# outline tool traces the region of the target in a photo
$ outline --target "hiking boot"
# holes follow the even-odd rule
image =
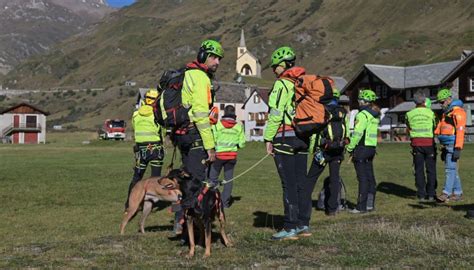
[[[298,238],[297,233],[295,229],[291,229],[290,231],[287,231],[284,229],[279,232],[274,234],[273,233],[271,240],[298,240]]]
[[[435,202],[436,200],[434,196],[429,196],[424,200],[427,202]]]
[[[437,197],[437,201],[442,202],[442,203],[449,202],[450,199],[448,194],[442,193],[441,195]]]
[[[336,215],[338,211],[334,211],[330,212],[328,211],[324,213],[326,214],[324,215],[332,217],[336,216]]]
[[[297,227],[296,229],[296,233],[298,236],[307,237],[311,236],[312,234],[310,230],[309,226],[300,226],[302,227]]]
[[[450,196],[449,201],[458,202],[458,201],[462,201],[463,199],[463,198],[462,194],[457,194],[459,195],[453,194],[454,195]]]

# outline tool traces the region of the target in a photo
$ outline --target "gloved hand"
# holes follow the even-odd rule
[[[456,162],[460,157],[461,153],[461,149],[457,148],[455,148],[453,152],[452,159],[453,162]]]

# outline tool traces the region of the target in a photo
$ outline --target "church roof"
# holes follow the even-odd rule
[[[240,43],[239,47],[246,47],[245,39],[244,35],[244,31],[242,28],[241,33]]]

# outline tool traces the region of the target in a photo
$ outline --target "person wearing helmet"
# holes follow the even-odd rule
[[[350,138],[350,142],[346,147],[347,152],[351,155],[359,184],[357,206],[349,212],[356,214],[374,210],[375,208],[376,183],[373,166],[373,160],[375,156],[377,143],[378,126],[380,121],[380,108],[374,104],[377,97],[374,91],[370,89],[365,89],[360,91],[358,96],[359,110],[356,116],[355,121],[354,130]]]
[[[134,132],[135,146],[134,144],[135,160],[134,172],[128,191],[127,200],[125,204],[125,209],[128,209],[128,198],[132,189],[138,181],[142,179],[148,164],[150,164],[151,170],[151,176],[160,176],[164,157],[164,151],[162,143],[162,130],[160,125],[156,124],[154,114],[154,109],[153,107],[159,95],[157,89],[149,89],[146,93],[142,104],[139,109],[134,112],[132,118],[132,125]]]
[[[206,169],[209,163],[215,162],[215,144],[211,126],[210,113],[213,106],[213,96],[211,80],[218,68],[221,60],[224,56],[224,51],[220,43],[214,40],[206,40],[202,42],[195,60],[187,64],[183,82],[182,93],[182,105],[189,110],[188,113],[190,125],[174,130],[173,139],[180,151],[184,170],[189,173],[192,177],[204,181],[206,176]],[[183,211],[176,209],[177,211],[175,219],[175,234],[182,234],[182,228],[178,221],[183,217]]]
[[[310,236],[309,222],[312,208],[311,193],[314,186],[314,182],[309,181],[306,174],[307,168],[307,157],[308,143],[297,137],[291,123],[295,113],[294,97],[295,91],[294,81],[301,75],[305,73],[304,68],[295,66],[296,55],[292,48],[284,46],[274,51],[271,57],[271,66],[277,78],[274,84],[269,97],[269,118],[264,133],[264,140],[266,144],[267,153],[273,156],[281,180],[283,191],[284,217],[283,230],[272,235],[272,240],[296,240],[300,236]]]
[[[436,176],[436,147],[434,141],[434,130],[436,126],[436,118],[434,112],[426,106],[428,100],[423,93],[419,91],[414,94],[414,99],[416,107],[408,112],[406,115],[407,130],[411,140],[412,153],[413,157],[413,162],[415,173],[415,182],[417,189],[417,196],[420,201],[434,201],[436,194],[437,179]],[[427,175],[425,180],[425,166]]]
[[[332,216],[336,215],[337,211],[344,207],[339,200],[342,185],[340,175],[340,166],[344,156],[345,145],[348,143],[349,131],[347,119],[347,112],[338,102],[340,98],[340,91],[334,87],[333,92],[334,99],[326,105],[326,107],[331,116],[328,124],[321,132],[317,134],[311,144],[315,144],[311,148],[315,154],[308,174],[308,177],[316,182],[319,177],[322,173],[327,165],[329,165],[329,181],[325,181],[324,196],[328,195],[324,208],[326,215]]]
[[[458,170],[458,163],[464,143],[464,137],[466,125],[466,111],[462,108],[463,104],[462,100],[454,99],[453,100],[451,91],[445,88],[440,90],[437,95],[437,102],[441,103],[443,111],[441,121],[439,122],[435,131],[442,148],[441,158],[445,164],[445,184],[442,193],[436,198],[441,202],[458,201],[462,200],[462,192],[461,181]]]

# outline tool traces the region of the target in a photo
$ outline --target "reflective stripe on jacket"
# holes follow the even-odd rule
[[[209,110],[212,103],[211,86],[211,82],[209,76],[203,71],[199,69],[192,69],[185,72],[182,91],[182,103],[185,108],[190,108],[188,113],[190,120],[194,123],[198,130],[202,139],[204,148],[207,150],[215,148],[213,135],[209,118]]]
[[[380,121],[379,118],[374,117],[373,115],[365,110],[361,110],[356,116],[356,119],[353,133],[350,139],[350,142],[346,149],[351,152],[359,143],[366,146],[376,146],[377,142],[378,126]]]
[[[215,125],[213,126],[213,130],[215,143],[216,147],[216,153],[229,152],[237,152],[239,148],[245,147],[245,136],[242,124],[236,123],[231,127],[225,127],[221,120]]]
[[[285,129],[291,128],[291,123],[294,116],[294,104],[293,100],[294,94],[294,83],[291,81],[283,78],[276,81],[271,91],[269,98],[269,115],[266,127],[264,133],[264,140],[271,142],[279,130],[284,121],[285,125]]]
[[[406,120],[407,126],[409,133],[411,139],[416,138],[434,138],[434,130],[436,126],[436,118],[434,113],[431,109],[424,107],[418,107],[409,111],[406,115]]]
[[[134,130],[135,143],[148,142],[160,142],[161,140],[160,131],[161,133],[161,127],[155,123],[155,121],[152,107],[148,105],[142,105],[138,110],[133,113],[132,120],[132,126]]]

